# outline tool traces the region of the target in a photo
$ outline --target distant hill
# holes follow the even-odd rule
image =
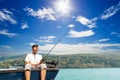
[[[46,59],[46,61],[57,61],[59,62],[58,67],[63,68],[100,68],[115,67],[120,67],[120,54],[118,53],[116,54],[113,53],[109,54],[78,54],[62,55],[49,55]],[[10,66],[23,65],[24,65],[24,60],[26,55],[20,55],[16,56],[2,57],[0,59],[0,68],[9,68]]]
[[[25,55],[20,55],[10,56],[0,57],[0,61],[2,61],[12,59],[25,58],[26,55],[24,54]]]

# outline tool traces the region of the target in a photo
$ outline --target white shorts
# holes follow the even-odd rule
[[[26,64],[25,66],[25,70],[31,70],[31,68],[36,68],[36,67],[31,65],[32,64]],[[46,64],[40,64],[39,66],[38,64],[37,68],[44,69],[48,68],[47,67]]]

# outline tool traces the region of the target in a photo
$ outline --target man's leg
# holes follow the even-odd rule
[[[25,73],[25,78],[26,80],[30,80],[30,70],[26,70]]]
[[[31,68],[31,64],[26,64],[25,67],[25,78],[26,80],[30,80],[30,74]]]
[[[41,70],[41,80],[45,80],[46,76],[46,68],[42,69]]]
[[[41,80],[45,80],[46,78],[46,71],[47,67],[46,64],[40,64],[41,69],[41,73],[40,77],[41,75]]]

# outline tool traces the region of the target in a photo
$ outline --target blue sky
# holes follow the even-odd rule
[[[47,53],[61,37],[66,31],[68,31],[64,38],[62,40],[55,48],[51,53],[52,54],[60,55],[61,54],[72,54],[93,53],[119,53],[120,51],[120,1],[118,0],[65,0],[36,0],[32,1],[26,0],[0,0],[0,56],[16,55],[25,54],[31,53],[31,45],[36,44],[40,45],[39,46],[39,53]]]

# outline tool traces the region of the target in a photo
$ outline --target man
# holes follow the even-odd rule
[[[33,45],[32,48],[32,54],[28,54],[25,59],[25,76],[26,80],[30,80],[30,72],[31,68],[41,68],[41,74],[40,77],[41,75],[41,80],[45,80],[46,74],[46,67],[47,69],[46,65],[41,63],[42,57],[42,56],[37,53],[38,51],[38,45]]]

